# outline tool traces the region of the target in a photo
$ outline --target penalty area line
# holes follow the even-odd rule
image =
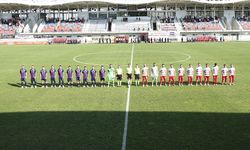
[[[125,115],[124,128],[123,133],[122,146],[121,150],[126,150],[127,139],[128,127],[128,118],[129,112],[130,98],[131,86],[128,87],[127,96],[126,108]],[[133,61],[134,49],[134,43],[133,43],[131,51],[131,61],[130,59],[131,63],[130,61],[131,66],[133,65]]]

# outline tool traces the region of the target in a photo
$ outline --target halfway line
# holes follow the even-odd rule
[[[121,150],[126,150],[127,139],[128,123],[128,116],[129,110],[130,100],[130,96],[131,86],[128,87],[127,97],[126,110],[125,114],[124,129],[123,135],[122,146]],[[133,42],[131,53],[131,61],[130,63],[132,67],[133,64],[133,60],[134,48],[134,44]]]

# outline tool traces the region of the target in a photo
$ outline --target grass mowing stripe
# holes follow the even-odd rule
[[[130,97],[131,86],[128,87],[127,98],[126,109],[125,114],[124,129],[123,135],[122,148],[120,149],[125,150],[126,150],[127,137],[128,123],[128,115],[129,111]],[[131,56],[131,61],[130,63],[132,67],[133,64],[133,60],[134,48],[134,44],[132,45]]]

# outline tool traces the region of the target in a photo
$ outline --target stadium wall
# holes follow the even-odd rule
[[[47,35],[43,34],[30,34],[32,33],[27,34],[23,34],[17,38],[15,39],[0,39],[0,44],[9,45],[19,45],[42,44],[50,44],[53,39],[58,37],[59,38],[78,39],[80,44],[96,43],[96,44],[100,43],[107,44],[113,43],[117,43],[117,38],[126,37],[128,38],[127,43],[136,42],[146,42],[142,39],[143,37],[154,43],[155,42],[185,42],[189,40],[187,39],[195,38],[201,36],[209,36],[213,37],[217,39],[217,41],[221,41],[222,38],[224,42],[225,41],[250,41],[250,32],[240,31],[234,32],[236,31],[222,32],[217,33],[211,32],[181,32],[181,34],[176,33],[164,32],[150,31],[152,32],[138,33],[113,33],[111,34],[107,32],[108,33],[102,34],[98,33],[92,34],[93,33],[77,34],[64,34],[66,33],[59,34],[61,33],[54,34],[52,33]],[[40,36],[39,38],[34,38],[35,35],[35,37]],[[121,43],[125,43],[122,41],[118,42]]]
[[[44,45],[48,44],[48,39],[46,38],[42,39],[0,39],[0,45]]]
[[[250,35],[239,35],[239,41],[250,41]]]

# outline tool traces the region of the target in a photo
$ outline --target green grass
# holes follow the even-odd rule
[[[1,73],[0,80],[0,150],[27,150],[31,149],[42,150],[59,150],[63,149],[86,150],[111,150],[121,149],[127,94],[128,89],[124,86],[120,88],[84,88],[44,89],[40,88],[34,89],[22,89],[16,86],[19,81],[19,68],[23,63],[28,69],[33,63],[39,71],[44,64],[48,69],[53,63],[56,67],[61,63],[65,69],[69,65],[75,67],[78,63],[72,60],[77,56],[76,60],[88,64],[88,69],[94,64],[102,64],[106,66],[111,63],[115,65],[121,64],[125,71],[125,65],[130,62],[132,44],[106,45],[91,45],[84,45],[6,46],[0,46]],[[133,64],[137,63],[141,65],[145,63],[150,66],[154,61],[159,65],[163,63],[168,65],[173,62],[176,69],[181,62],[185,67],[190,63],[195,65],[199,62],[203,64],[217,62],[221,67],[223,63],[229,64],[234,63],[237,70],[236,86],[198,87],[151,87],[145,88],[132,86],[131,91],[127,144],[127,150],[155,150],[174,149],[207,150],[216,149],[220,150],[237,149],[250,149],[250,88],[249,84],[250,78],[249,74],[250,66],[250,43],[233,42],[231,43],[182,43],[160,44],[135,44]],[[190,59],[186,60],[190,54]]]

